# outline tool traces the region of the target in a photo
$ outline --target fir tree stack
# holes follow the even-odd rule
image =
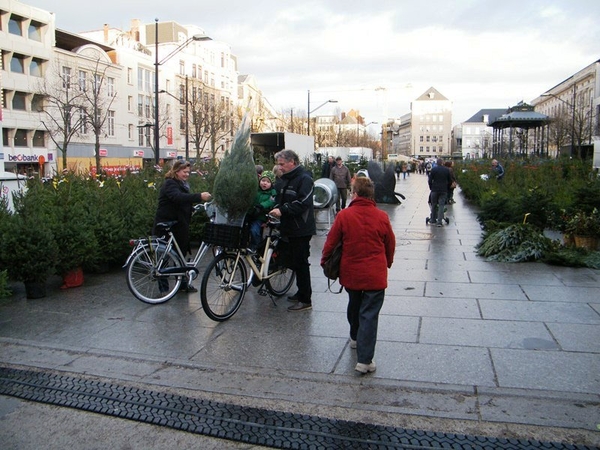
[[[242,221],[246,213],[252,206],[258,188],[258,184],[252,150],[250,144],[250,118],[248,112],[244,117],[234,139],[231,150],[226,152],[214,182],[214,196],[215,202],[220,212],[227,216],[227,223],[232,224]]]

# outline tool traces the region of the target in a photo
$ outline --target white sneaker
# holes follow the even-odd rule
[[[356,349],[357,347],[357,341],[355,340],[350,339],[350,343],[349,345],[351,349]]]
[[[363,374],[369,373],[371,372],[375,372],[376,368],[376,365],[374,361],[373,361],[369,364],[357,363],[356,368],[355,366],[355,371],[359,372]]]

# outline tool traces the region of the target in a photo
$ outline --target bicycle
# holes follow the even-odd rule
[[[225,248],[208,265],[202,278],[200,293],[202,306],[208,317],[215,321],[224,321],[230,318],[238,311],[245,296],[247,288],[251,285],[259,287],[259,295],[269,295],[275,305],[274,296],[278,297],[287,293],[295,280],[295,272],[284,266],[281,260],[282,256],[278,249],[278,245],[280,241],[279,227],[280,221],[269,215],[267,222],[268,234],[259,247],[263,253],[250,251],[238,242],[228,243],[229,237],[225,236],[221,239],[215,239],[212,243]],[[238,228],[225,226],[224,234],[228,233],[228,229]],[[250,267],[251,271],[249,278],[246,264]],[[213,224],[215,228],[220,226]]]
[[[131,240],[130,244],[134,247],[123,267],[127,268],[126,275],[128,288],[135,297],[143,302],[151,304],[158,304],[166,302],[176,295],[184,279],[189,283],[199,275],[198,264],[212,245],[203,241],[194,257],[187,262],[171,230],[178,221],[170,221],[156,224],[165,230],[165,236],[159,237],[154,236],[146,238]],[[209,214],[210,221],[214,220],[214,212],[209,212],[209,208],[212,202],[206,202],[194,206],[194,214],[198,211],[203,210]]]

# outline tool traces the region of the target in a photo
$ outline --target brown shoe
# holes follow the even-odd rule
[[[301,311],[308,310],[312,309],[312,304],[310,303],[305,303],[298,301],[297,303],[289,307],[288,306],[288,311]]]

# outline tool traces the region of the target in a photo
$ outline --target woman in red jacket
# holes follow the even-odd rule
[[[374,198],[374,183],[368,178],[361,177],[355,179],[352,185],[351,202],[348,208],[339,212],[328,234],[322,253],[321,264],[327,259],[338,242],[342,241],[342,252],[339,281],[348,293],[349,299],[347,316],[350,327],[350,348],[357,348],[357,363],[355,370],[362,373],[374,372],[377,366],[373,360],[377,336],[378,316],[383,304],[387,282],[387,269],[392,266],[395,249],[395,237],[388,215],[377,207]]]

